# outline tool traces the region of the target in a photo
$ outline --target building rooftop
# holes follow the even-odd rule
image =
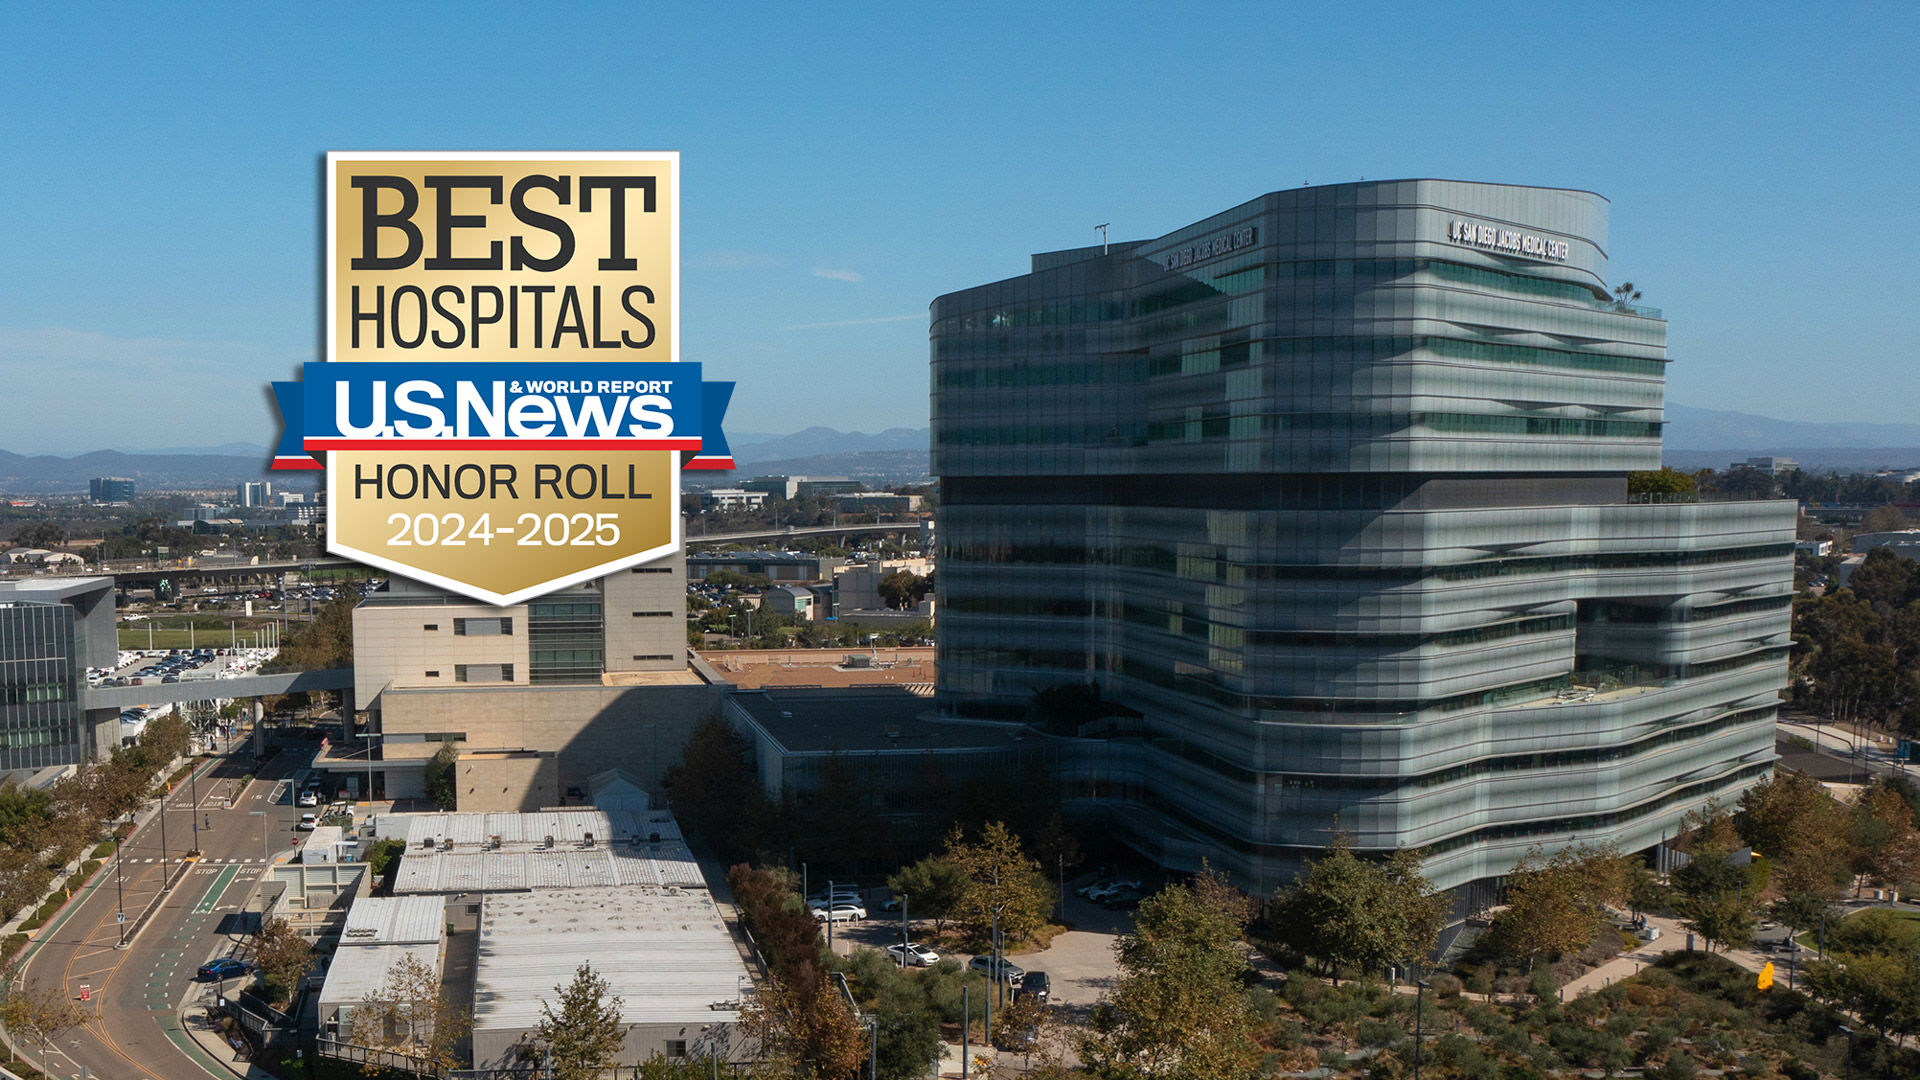
[[[703,889],[707,886],[698,865],[682,841],[664,841],[658,844],[597,843],[593,848],[563,847],[547,851],[492,851],[475,848],[463,853],[432,849],[410,849],[402,858],[393,889],[396,895],[560,890],[613,886],[649,886]]]
[[[561,810],[532,813],[472,813],[385,815],[379,824],[383,834],[404,840],[406,846],[394,883],[395,895],[538,890],[618,886],[644,886],[704,889],[707,885],[672,816],[663,810],[612,809],[608,810]]]
[[[399,896],[395,897],[362,897],[356,900],[348,913],[341,938],[341,945],[383,945],[436,943],[440,940],[445,924],[444,900],[436,896]]]
[[[782,688],[734,694],[728,699],[788,752],[918,751],[936,749],[997,749],[1011,747],[1027,735],[1024,726],[943,719],[936,714],[931,700],[903,687],[874,687],[856,689]]]
[[[671,814],[663,810],[600,810],[583,808],[522,813],[428,813],[383,815],[380,824],[382,834],[407,841],[408,855],[430,840],[435,844],[450,840],[457,849],[473,850],[497,837],[502,849],[544,845],[548,838],[563,846],[578,845],[590,837],[599,842],[657,835],[663,840],[681,840],[681,832]]]
[[[747,650],[716,650],[700,653],[699,658],[729,684],[741,690],[780,686],[833,687],[841,688],[901,685],[930,696],[936,677],[935,648],[886,648],[875,651],[839,649]],[[923,701],[922,708],[931,708],[931,701]]]
[[[431,943],[374,945],[343,947],[336,950],[327,971],[320,998],[321,1002],[350,1006],[362,1001],[385,986],[389,970],[400,962],[404,956],[412,955],[437,975],[441,970],[441,948],[437,940]]]
[[[555,987],[568,984],[581,964],[588,962],[622,1001],[623,1023],[704,1025],[737,1021],[740,1002],[751,990],[751,977],[711,898],[705,893],[598,887],[545,893],[489,895],[483,901],[475,982],[473,1030],[530,1030],[540,1021],[542,1000],[553,997]]]

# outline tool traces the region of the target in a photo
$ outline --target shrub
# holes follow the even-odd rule
[[[1462,980],[1448,974],[1438,974],[1431,977],[1428,981],[1437,998],[1444,999],[1459,998],[1464,988]]]
[[[96,860],[102,860],[112,855],[114,851],[115,845],[111,840],[101,842],[91,853],[90,858]]]

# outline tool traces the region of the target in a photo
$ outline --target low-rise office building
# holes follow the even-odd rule
[[[540,1059],[536,1036],[543,1005],[587,963],[608,984],[608,994],[621,998],[622,1044],[617,1063],[632,1066],[659,1054],[671,1061],[747,1062],[755,1055],[740,1026],[741,1011],[752,990],[751,972],[712,899],[704,890],[615,888],[575,888],[526,893],[493,893],[482,898],[477,964],[475,969],[472,1042],[475,1067],[498,1069]]]
[[[351,1042],[354,1013],[367,999],[388,989],[394,969],[409,957],[434,975],[436,986],[446,967],[446,903],[439,896],[364,897],[358,898],[347,913],[337,949],[332,954],[318,1000],[318,1018],[322,1031]],[[423,1017],[430,1014],[424,1007],[414,1010]]]

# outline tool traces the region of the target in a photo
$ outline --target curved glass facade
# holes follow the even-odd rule
[[[1605,839],[1650,846],[1707,797],[1728,798],[1766,773],[1789,633],[1792,503],[1638,504],[1627,499],[1626,472],[1659,468],[1666,325],[1657,312],[1608,300],[1605,199],[1587,192],[1415,179],[1278,191],[1155,240],[1034,256],[1032,274],[938,297],[931,310],[933,466],[940,478],[940,708],[955,715],[1024,723],[1039,688],[1089,683],[1138,720],[1053,735],[1068,799],[1109,816],[1116,834],[1171,867],[1224,866],[1261,891],[1282,883],[1338,829],[1364,849],[1418,848],[1444,887],[1502,875],[1528,846]]]

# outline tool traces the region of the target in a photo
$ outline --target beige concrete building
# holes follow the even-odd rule
[[[683,554],[651,564],[623,570],[588,584],[503,608],[477,603],[396,576],[355,610],[355,697],[365,721],[355,743],[329,750],[314,764],[343,774],[346,788],[393,801],[425,797],[425,766],[449,743],[456,749],[456,796],[461,810],[522,811],[586,801],[591,776],[621,768],[648,791],[658,793],[664,774],[699,721],[717,712],[721,687],[690,663],[685,634],[686,578]]]

